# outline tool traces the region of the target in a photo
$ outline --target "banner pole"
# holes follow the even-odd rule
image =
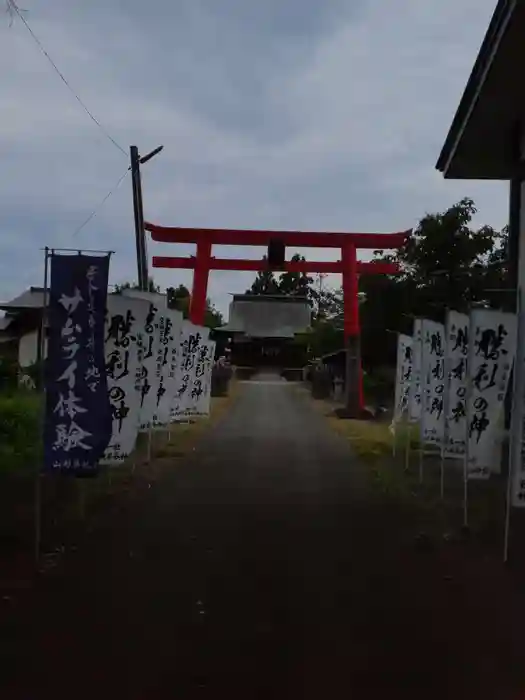
[[[148,434],[147,455],[147,460],[148,466],[151,462],[152,450],[152,430],[151,423],[148,429]]]
[[[424,438],[425,432],[425,414],[427,402],[427,389],[428,383],[427,378],[426,365],[424,365],[424,359],[426,359],[425,352],[424,320],[421,320],[420,364],[420,393],[421,407],[420,418],[418,423],[419,441],[419,483],[423,485],[424,471],[424,452],[425,442]]]
[[[35,474],[34,493],[34,557],[35,563],[37,566],[40,558],[41,538],[41,516],[42,507],[41,500],[42,502],[40,476],[40,465],[37,465],[37,473]]]
[[[463,464],[463,524],[466,529],[469,525],[468,510],[468,469],[469,447],[469,409],[472,386],[472,383],[470,377],[470,362],[471,356],[470,347],[473,343],[470,320],[471,314],[469,311],[469,348],[468,363],[467,388],[465,399],[466,410],[465,433],[465,446]]]
[[[393,422],[392,425],[393,438],[392,451],[392,456],[395,460],[396,454],[397,432],[395,422]]]
[[[508,465],[505,522],[503,556],[504,563],[508,563],[510,535],[512,502],[513,498],[513,482],[517,470],[521,468],[522,448],[523,408],[523,400],[525,392],[522,357],[520,351],[523,342],[522,333],[522,307],[520,295],[518,293],[516,318],[517,324],[517,343],[514,362],[511,416],[511,422],[509,434]]]
[[[410,468],[410,459],[411,441],[411,437],[412,425],[409,419],[407,426],[406,448],[405,457],[405,472],[408,472]]]
[[[43,301],[38,352],[39,367],[38,388],[42,397],[41,416],[41,428],[42,450],[44,443],[44,434],[46,411],[45,374],[46,338],[49,277],[49,263],[50,251],[47,245],[44,250],[44,284]],[[34,556],[35,564],[38,565],[40,557],[42,530],[42,500],[41,477],[41,469],[43,465],[44,457],[42,451],[42,465],[37,463],[36,470],[34,477]]]
[[[474,337],[472,319],[474,308],[470,303],[468,311],[469,322],[468,325],[468,344],[467,367],[466,383],[465,402],[465,408],[466,418],[464,428],[465,445],[463,463],[463,526],[467,529],[469,525],[468,510],[468,474],[469,444],[470,404],[472,392],[471,367],[472,363],[474,343]]]
[[[466,450],[465,452],[463,466],[463,523],[464,527],[468,527],[468,471],[467,467],[468,461],[468,454]]]
[[[509,553],[510,528],[512,501],[512,494],[513,472],[514,472],[512,462],[513,462],[512,451],[512,443],[509,452],[509,457],[506,500],[505,527],[504,532],[504,536],[503,559],[504,563],[508,563]]]
[[[91,254],[92,253],[96,254],[103,253],[110,257],[115,251],[104,249],[105,250],[99,249],[60,248],[53,248],[51,253],[59,253],[68,252],[77,253],[78,255],[82,255],[87,253]],[[40,248],[41,251],[49,250],[49,248]]]
[[[470,378],[467,375],[467,390],[465,400],[467,418],[465,422],[465,445],[463,461],[463,524],[466,529],[468,526],[468,467],[469,445],[469,426],[468,407],[470,402],[471,386]],[[470,336],[470,324],[469,327],[469,344],[473,342]],[[469,360],[470,358],[470,349],[469,351]]]
[[[440,497],[442,501],[444,498],[445,465],[445,451],[447,442],[448,426],[448,416],[450,404],[450,386],[451,376],[449,352],[450,340],[450,309],[447,309],[445,314],[444,333],[445,347],[444,351],[443,368],[444,389],[443,406],[443,427],[440,451],[441,462],[440,467]]]
[[[440,497],[442,501],[444,498],[444,480],[445,462],[444,451],[444,447],[442,444],[441,448],[441,452],[440,473]]]

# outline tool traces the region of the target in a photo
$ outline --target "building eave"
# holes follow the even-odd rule
[[[447,178],[505,179],[509,174],[506,164],[488,162],[488,159],[481,158],[475,162],[464,163],[458,156],[458,152],[464,141],[467,132],[471,127],[474,112],[489,115],[489,110],[480,107],[480,103],[492,100],[491,96],[486,97],[488,79],[498,57],[509,28],[519,9],[523,10],[525,4],[524,0],[499,0],[494,12],[458,107],[435,167]],[[480,145],[481,149],[486,148],[487,144],[482,142]],[[499,129],[505,129],[506,125],[499,123]],[[523,51],[525,57],[525,41]]]

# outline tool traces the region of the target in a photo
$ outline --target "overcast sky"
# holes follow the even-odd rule
[[[133,143],[144,153],[163,143],[164,151],[143,168],[145,218],[163,225],[387,232],[413,227],[425,213],[442,210],[464,196],[473,197],[479,209],[478,223],[503,227],[507,217],[506,183],[446,181],[433,169],[493,10],[496,0],[394,0],[111,0],[20,0],[28,23],[79,96],[126,152]],[[114,249],[112,283],[136,278],[131,183],[128,177],[81,232],[73,234],[128,168],[126,158],[93,123],[46,60],[21,21],[0,14],[0,57],[2,68],[0,106],[0,299],[11,298],[28,286],[42,284],[42,246]],[[211,275],[210,296],[225,311],[230,292],[243,292],[254,277],[250,273],[216,272]],[[188,272],[155,270],[155,279],[162,287],[191,282]],[[149,244],[149,253],[189,254],[192,247]],[[261,257],[263,249],[213,249],[216,255]],[[330,252],[304,253],[330,260]]]

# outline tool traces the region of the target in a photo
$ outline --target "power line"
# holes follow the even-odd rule
[[[115,185],[106,195],[101,201],[97,207],[93,210],[87,218],[75,231],[72,236],[74,239],[78,234],[96,215],[101,208],[105,203],[114,193],[119,187],[129,173],[129,167],[119,179]]]
[[[78,234],[95,216],[107,200],[113,195],[123,182],[130,171],[128,168],[119,179],[113,188],[109,191],[96,208],[90,214],[82,224],[76,229],[71,238],[75,238]],[[40,270],[41,260],[37,267],[30,268],[29,274],[26,269],[26,274],[22,277],[20,281],[26,284],[26,280],[32,279],[37,269]]]
[[[24,11],[18,8],[14,0],[7,0],[8,13],[13,17],[13,12],[22,21],[29,33],[53,68],[87,114],[90,118],[99,128],[113,145],[128,158],[128,154],[110,134],[100,122],[93,114],[68,82],[64,75],[59,69],[29,25],[22,13]]]

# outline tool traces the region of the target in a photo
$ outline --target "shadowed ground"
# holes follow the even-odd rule
[[[461,556],[416,550],[411,515],[385,503],[374,493],[344,439],[332,433],[294,386],[265,377],[243,385],[234,408],[204,436],[198,448],[184,464],[164,474],[143,501],[117,516],[57,573],[44,579],[38,592],[3,625],[4,686],[0,681],[1,698],[68,697],[163,698],[384,698],[388,697],[513,699],[516,684],[524,676],[525,643],[523,602],[503,573],[485,568],[482,561],[466,567]]]

